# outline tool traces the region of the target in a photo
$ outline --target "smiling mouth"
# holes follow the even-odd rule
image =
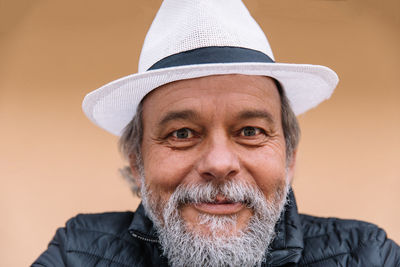
[[[231,215],[237,213],[247,206],[244,203],[240,202],[234,202],[227,199],[223,197],[217,196],[214,202],[203,202],[195,203],[193,204],[194,208],[203,213],[206,213],[214,215]]]

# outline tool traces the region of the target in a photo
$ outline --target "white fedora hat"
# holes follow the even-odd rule
[[[338,82],[337,74],[327,67],[317,65],[276,63],[267,39],[258,24],[251,16],[241,0],[164,0],[146,36],[140,57],[138,73],[123,77],[107,84],[87,94],[83,102],[83,109],[88,118],[98,126],[116,135],[121,135],[124,128],[132,119],[138,105],[145,95],[157,87],[174,81],[213,75],[231,74],[259,75],[272,77],[280,82],[288,97],[296,116],[316,106],[321,102],[330,97]]]

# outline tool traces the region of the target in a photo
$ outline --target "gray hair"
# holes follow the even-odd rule
[[[137,107],[136,113],[131,121],[124,129],[119,141],[119,148],[125,159],[127,159],[139,172],[143,172],[142,168],[143,168],[141,153],[141,145],[143,137],[143,123],[142,119],[143,109],[143,99]],[[280,96],[281,106],[281,121],[284,134],[286,149],[286,156],[287,166],[291,163],[294,150],[297,148],[300,137],[300,129],[297,118],[292,109],[288,98],[280,83],[274,79],[276,85]],[[140,190],[137,181],[133,176],[129,166],[125,166],[119,170],[121,174],[129,184],[133,193],[140,197]],[[132,162],[132,155],[135,160]]]

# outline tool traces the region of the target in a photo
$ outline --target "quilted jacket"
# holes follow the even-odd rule
[[[343,220],[335,218],[320,218],[306,215],[298,214],[293,192],[290,192],[290,201],[276,228],[277,235],[272,244],[266,260],[262,266],[308,266],[316,267],[345,266],[375,267],[389,266],[400,266],[400,247],[387,237],[384,231],[373,224],[352,220]],[[135,213],[131,212],[117,212],[97,214],[83,214],[69,220],[64,228],[58,229],[54,238],[50,243],[48,248],[31,266],[110,266],[114,267],[131,266],[168,266],[167,258],[163,257],[157,240],[157,236],[151,222],[146,216],[142,205],[140,205]]]

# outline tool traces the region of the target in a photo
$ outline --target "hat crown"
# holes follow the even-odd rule
[[[139,61],[139,72],[144,72],[161,59],[182,52],[204,47],[217,46],[241,47],[259,51],[274,59],[269,43],[261,28],[251,16],[249,12],[241,0],[164,0],[146,36],[143,46]]]

